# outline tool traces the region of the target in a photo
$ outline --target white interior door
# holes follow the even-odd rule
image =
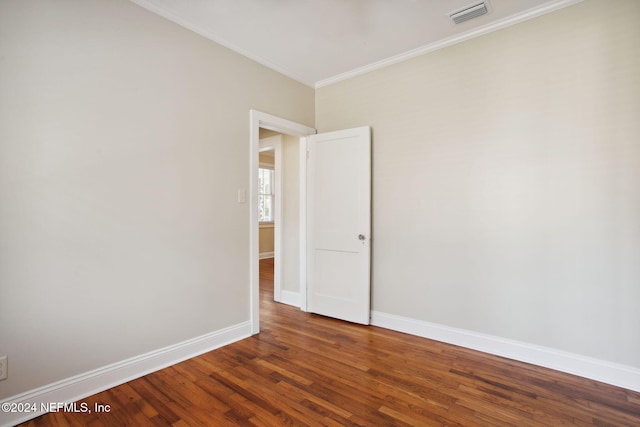
[[[370,288],[371,168],[370,127],[363,127],[309,136],[307,144],[308,156],[307,171],[307,311],[362,324],[369,324],[370,312]]]

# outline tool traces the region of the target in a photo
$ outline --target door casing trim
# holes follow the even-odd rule
[[[262,128],[288,135],[296,136],[301,138],[299,146],[300,158],[300,282],[300,308],[306,311],[306,223],[305,219],[306,199],[306,137],[317,133],[316,129],[276,116],[256,110],[250,109],[250,156],[249,193],[250,227],[249,241],[250,249],[250,275],[249,279],[250,297],[250,312],[251,334],[257,334],[260,330],[259,295],[259,275],[258,214],[258,194],[259,140],[259,129]]]

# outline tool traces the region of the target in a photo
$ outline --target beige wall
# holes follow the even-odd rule
[[[281,135],[280,133],[267,129],[261,128],[259,130],[259,139],[263,139],[274,136]]]
[[[223,328],[249,320],[249,203],[237,204],[237,189],[249,189],[249,109],[253,108],[309,125],[314,125],[314,91],[126,1],[64,0],[56,1],[0,1],[0,354],[9,355],[9,379],[0,383],[0,399]]]
[[[371,124],[373,131],[373,310],[498,336],[640,367],[640,309],[640,57],[638,53],[640,2],[633,0],[586,1],[575,6],[393,66],[316,90],[316,126],[320,132]]]
[[[260,152],[259,155],[259,162],[262,167],[263,163],[265,165],[273,167],[275,164],[275,159],[273,150],[265,152]]]
[[[300,291],[299,267],[300,263],[299,239],[300,219],[299,213],[300,209],[299,184],[299,138],[284,134],[282,147],[283,151],[282,157],[283,181],[283,190],[282,259],[282,290],[296,292]]]
[[[261,226],[259,229],[259,254],[262,256],[268,254],[273,255],[274,249],[274,227],[270,225],[268,226]]]

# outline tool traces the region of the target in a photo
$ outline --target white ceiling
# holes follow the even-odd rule
[[[492,31],[571,5],[583,0],[486,0],[490,9],[488,14],[455,26],[448,14],[480,0],[131,0],[136,3],[208,38],[312,87],[318,87]]]

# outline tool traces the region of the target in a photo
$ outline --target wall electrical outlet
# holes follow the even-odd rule
[[[4,380],[8,378],[8,358],[5,354],[4,356],[0,356],[0,380]]]

